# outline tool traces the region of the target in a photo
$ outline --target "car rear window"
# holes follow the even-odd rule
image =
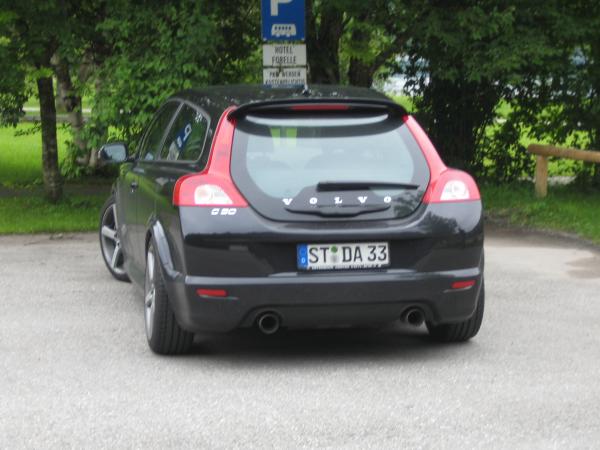
[[[259,190],[261,194],[278,199],[297,196],[303,189],[325,181],[405,183],[421,185],[429,183],[429,171],[425,158],[401,118],[384,113],[375,115],[305,114],[295,115],[248,115],[237,123],[234,141],[234,160],[243,175],[242,191]]]

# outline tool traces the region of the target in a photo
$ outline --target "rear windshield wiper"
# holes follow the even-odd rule
[[[336,191],[353,190],[385,189],[395,189],[414,190],[420,187],[418,184],[401,183],[391,182],[367,181],[322,181],[317,184],[317,191],[324,192]]]

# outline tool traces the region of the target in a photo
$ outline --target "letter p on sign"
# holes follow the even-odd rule
[[[292,0],[271,0],[270,4],[271,6],[270,11],[271,9],[271,16],[278,16],[279,14],[279,4],[287,4],[291,3]]]
[[[263,41],[303,41],[305,38],[305,0],[261,0],[261,15],[262,19],[261,34]]]

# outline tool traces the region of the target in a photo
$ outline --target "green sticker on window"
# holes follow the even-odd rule
[[[295,148],[298,131],[296,127],[269,127],[270,131],[273,141],[275,147],[280,147]],[[284,139],[281,138],[284,136]]]

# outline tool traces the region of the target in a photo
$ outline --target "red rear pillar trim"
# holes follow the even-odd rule
[[[202,173],[210,173],[214,175],[225,175],[229,178],[230,170],[231,158],[234,130],[235,132],[235,119],[227,117],[237,108],[235,106],[231,106],[222,113],[217,126],[210,153],[210,158],[205,169]]]
[[[431,141],[427,135],[415,119],[411,115],[403,116],[403,120],[420,147],[425,157],[429,167],[431,176],[430,183],[431,184],[436,181],[439,176],[447,169],[447,167],[442,160]]]

